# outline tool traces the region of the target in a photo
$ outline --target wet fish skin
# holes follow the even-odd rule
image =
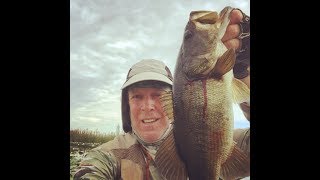
[[[174,79],[173,91],[168,91],[163,93],[160,98],[165,112],[170,119],[174,119],[174,125],[173,132],[168,135],[161,144],[156,154],[155,159],[159,172],[168,180],[195,179],[212,179],[216,180],[220,177],[227,180],[240,178],[249,175],[247,170],[250,165],[249,158],[237,147],[233,141],[233,121],[232,102],[243,102],[248,100],[250,92],[246,85],[233,77],[232,70],[235,60],[235,53],[233,49],[227,50],[221,41],[223,35],[229,20],[228,17],[231,10],[229,6],[219,13],[208,11],[197,11],[191,12],[189,21],[185,29],[184,38],[176,64]]]
[[[233,139],[233,111],[232,106],[234,99],[243,100],[236,97],[233,86],[244,86],[234,78],[232,71],[235,59],[235,54],[234,50],[227,50],[221,40],[224,34],[229,21],[229,15],[232,9],[231,7],[227,7],[219,13],[207,11],[195,11],[190,13],[189,21],[185,29],[184,38],[176,65],[174,76],[173,93],[174,119],[174,136],[176,145],[180,156],[186,166],[188,173],[189,179],[211,179],[218,180],[221,173],[221,167],[231,155],[235,146]]]

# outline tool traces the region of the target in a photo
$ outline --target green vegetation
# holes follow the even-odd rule
[[[73,176],[81,160],[84,156],[86,151],[104,143],[114,139],[114,137],[118,134],[114,133],[101,133],[97,131],[91,131],[87,129],[83,130],[79,129],[73,129],[75,130],[70,130],[70,180],[73,179]]]
[[[80,155],[79,153],[71,153],[70,156],[70,179],[73,179],[73,177],[76,171],[78,166],[79,166],[80,162],[84,155],[85,154]]]
[[[101,133],[97,131],[91,131],[87,129],[83,130],[79,129],[73,129],[75,130],[70,130],[70,142],[74,142],[91,143],[104,143],[109,141],[113,139],[116,135],[116,133]]]

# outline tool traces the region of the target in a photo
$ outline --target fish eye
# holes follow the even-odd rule
[[[192,32],[191,32],[188,30],[186,30],[184,34],[184,39],[190,39],[188,38],[192,37]]]

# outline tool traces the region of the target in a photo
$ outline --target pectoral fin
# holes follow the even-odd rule
[[[234,49],[229,49],[218,59],[213,71],[213,77],[220,77],[224,75],[226,73],[230,71],[233,67],[235,63],[236,56],[235,51]]]
[[[187,178],[187,173],[185,165],[182,160],[181,160],[176,148],[174,138],[173,131],[171,131],[167,138],[163,141],[158,150],[155,157],[155,162],[157,165],[159,171],[166,179],[171,180],[186,180]]]
[[[232,89],[233,99],[235,103],[239,104],[245,102],[249,102],[250,100],[250,90],[247,85],[243,82],[235,78],[233,78],[232,83]]]
[[[250,176],[250,157],[247,156],[238,146],[234,145],[233,150],[230,155],[228,159],[223,163],[221,167],[221,171],[220,176],[225,180],[232,180],[245,177]]]

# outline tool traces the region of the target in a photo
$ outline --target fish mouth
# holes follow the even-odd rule
[[[218,20],[219,16],[217,12],[207,11],[192,11],[190,14],[190,16],[191,20],[205,24],[215,24]]]
[[[161,118],[152,118],[148,119],[145,119],[141,121],[146,124],[149,123],[153,123],[159,120]]]

